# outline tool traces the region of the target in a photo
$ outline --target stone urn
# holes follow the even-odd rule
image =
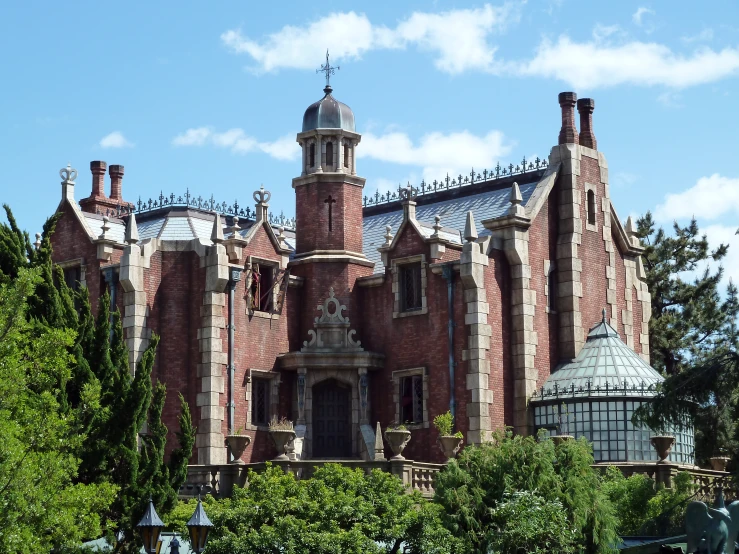
[[[659,459],[658,463],[668,463],[666,460],[670,453],[671,449],[675,442],[675,437],[670,435],[657,435],[651,437],[650,442],[657,452]]]
[[[297,435],[294,430],[271,429],[269,432],[274,442],[278,455],[274,460],[289,460],[288,452],[288,448]]]
[[[456,455],[460,449],[462,444],[463,440],[462,438],[451,435],[447,435],[443,436],[438,436],[438,443],[444,455],[448,459],[453,459]]]
[[[244,462],[240,459],[246,448],[250,444],[251,440],[250,436],[246,435],[226,435],[226,441],[234,459],[229,463],[238,464],[244,464]]]
[[[402,452],[410,440],[411,436],[411,432],[403,429],[387,429],[384,434],[384,436],[388,443],[394,455],[390,460],[402,460],[406,459],[402,456]]]
[[[725,456],[720,456],[716,457],[713,457],[709,459],[711,466],[712,470],[725,472],[730,458]]]
[[[574,436],[570,435],[555,435],[551,437],[556,447],[557,446],[558,446],[569,440],[574,440]]]

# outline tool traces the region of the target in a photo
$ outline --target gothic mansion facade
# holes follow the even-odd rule
[[[121,313],[133,371],[153,332],[161,337],[153,377],[169,388],[164,418],[174,444],[180,391],[188,401],[198,430],[193,464],[220,465],[230,461],[225,436],[239,432],[253,439],[241,458],[245,462],[265,461],[277,455],[266,426],[272,418],[288,418],[296,424],[295,456],[301,459],[374,459],[377,424],[406,423],[413,436],[403,455],[419,461],[442,462],[432,418],[450,409],[468,444],[480,442],[491,431],[510,425],[516,433],[532,433],[542,426],[555,432],[562,422],[556,408],[568,394],[592,410],[605,389],[604,405],[647,397],[659,377],[649,366],[648,323],[651,305],[640,257],[642,249],[630,223],[624,225],[617,217],[609,195],[609,173],[605,155],[598,150],[592,124],[594,101],[560,93],[561,130],[548,158],[407,188],[385,196],[364,197],[365,179],[359,175],[354,152],[362,146],[351,109],[334,98],[328,85],[324,97],[306,110],[297,140],[304,154],[293,182],[296,218],[288,221],[269,212],[270,192],[262,189],[254,193],[255,208],[223,205],[186,195],[163,197],[135,205],[122,198],[123,166],[91,161],[92,191],[88,197],[76,201],[74,170],[63,170],[61,217],[53,238],[54,260],[63,267],[69,284],[88,287],[94,310],[105,289]],[[583,364],[586,388],[551,387],[547,382],[583,353],[590,328],[602,323],[610,329],[598,334],[624,350],[610,363]],[[601,460],[639,457],[620,442],[628,439],[627,404],[621,404],[620,421],[601,446],[600,429],[580,416],[578,432],[597,442]],[[111,178],[111,195],[105,193],[106,168]],[[575,125],[575,106],[580,114],[580,132]],[[603,434],[610,433],[606,413]]]

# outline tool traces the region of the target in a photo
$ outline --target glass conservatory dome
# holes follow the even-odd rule
[[[604,309],[602,321],[590,330],[585,344],[575,360],[559,365],[541,388],[532,396],[531,405],[534,412],[535,432],[545,428],[550,435],[563,434],[579,437],[583,436],[592,443],[595,462],[624,462],[657,461],[658,457],[650,442],[650,437],[657,434],[648,428],[633,425],[631,421],[633,411],[656,395],[656,386],[664,380],[653,368],[621,340],[616,330],[607,323]],[[687,421],[684,426],[668,429],[668,433],[675,436],[675,442],[668,459],[673,463],[693,465],[694,461],[694,439],[692,426]]]

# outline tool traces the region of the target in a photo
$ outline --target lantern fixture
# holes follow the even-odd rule
[[[197,554],[202,554],[207,543],[208,536],[213,525],[209,519],[202,505],[199,491],[197,507],[187,524],[190,538],[190,545],[192,550]]]
[[[152,499],[150,498],[145,514],[136,526],[144,544],[144,550],[146,554],[157,554],[161,544],[159,538],[164,525],[155,510]]]

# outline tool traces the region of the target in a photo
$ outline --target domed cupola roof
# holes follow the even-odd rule
[[[304,114],[303,121],[302,132],[325,128],[330,129],[340,129],[356,133],[354,115],[351,109],[345,104],[335,99],[332,95],[332,88],[327,85],[324,89],[325,95],[322,99],[308,107]]]
[[[654,396],[656,385],[663,381],[662,376],[621,340],[617,331],[607,323],[604,310],[602,320],[589,331],[586,342],[577,357],[572,361],[560,364],[545,382],[542,392],[536,400],[543,400],[548,396],[554,395],[560,397],[613,395]]]

